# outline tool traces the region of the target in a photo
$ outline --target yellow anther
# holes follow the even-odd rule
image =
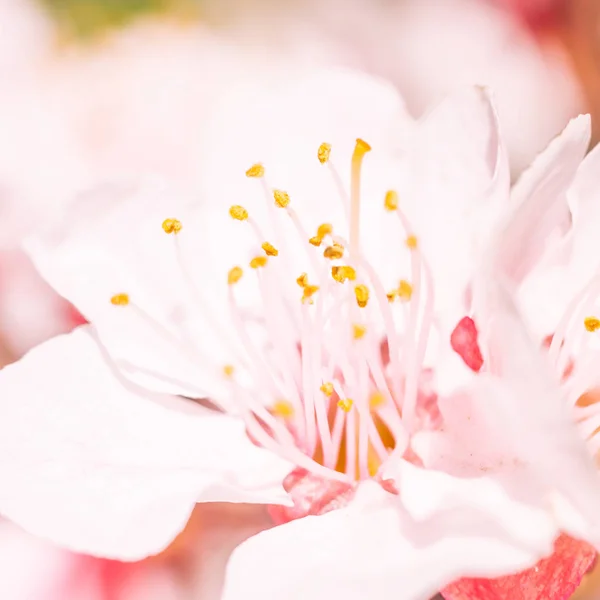
[[[265,267],[267,264],[268,260],[266,256],[257,256],[250,261],[249,266],[254,269],[259,269],[257,268]]]
[[[324,382],[320,387],[320,391],[326,395],[327,397],[331,397],[334,391],[334,388],[333,383],[329,382]]]
[[[331,234],[333,231],[333,226],[328,223],[324,223],[319,226],[317,230],[317,234],[309,239],[309,243],[317,247],[320,246],[326,236]]]
[[[226,377],[229,378],[233,377],[235,370],[234,366],[229,364],[228,364],[223,367],[223,372]]]
[[[339,283],[343,283],[347,280],[354,281],[356,278],[356,272],[354,268],[350,266],[333,266],[331,270],[332,278]]]
[[[237,266],[235,266],[229,270],[228,275],[228,285],[232,285],[236,283],[241,279],[243,275],[243,271],[241,267]]]
[[[366,327],[362,325],[357,324],[353,324],[353,335],[354,339],[360,339],[365,336],[366,331]]]
[[[307,273],[302,273],[296,280],[296,282],[299,286],[304,288],[308,283],[308,277]]]
[[[406,239],[406,243],[405,241],[407,247],[412,250],[416,249],[418,245],[418,241],[417,237],[413,235],[409,235]]]
[[[243,207],[238,205],[234,205],[230,207],[229,212],[230,216],[234,219],[242,221],[248,219],[248,211]]]
[[[129,298],[128,294],[124,293],[120,293],[112,296],[110,300],[113,305],[118,306],[127,306],[129,303]]]
[[[264,242],[262,245],[262,248],[268,256],[278,256],[279,252],[278,251],[273,245],[268,242]]]
[[[369,405],[371,409],[377,408],[383,405],[386,401],[385,395],[378,390],[371,394],[369,401]]]
[[[172,218],[168,218],[163,221],[162,226],[163,230],[168,234],[172,233],[176,234],[180,232],[182,228],[182,224],[179,220]]]
[[[398,196],[397,192],[393,190],[389,190],[385,196],[384,204],[385,208],[389,211],[395,211],[398,207]]]
[[[302,301],[304,302],[311,299],[314,294],[319,290],[319,286],[308,284],[304,286],[303,291]]]
[[[272,407],[272,411],[274,415],[281,418],[286,419],[293,417],[294,413],[294,407],[289,401],[285,400],[277,400]]]
[[[290,198],[288,193],[284,191],[275,189],[277,190],[273,190],[273,194],[276,205],[282,208],[284,208],[288,206],[290,202]]]
[[[260,178],[264,176],[265,170],[262,164],[257,163],[253,165],[246,171],[246,176],[252,178]]]
[[[347,413],[352,409],[353,404],[353,400],[349,399],[340,399],[337,403],[338,407],[342,410]]]
[[[318,159],[321,164],[325,164],[329,160],[331,149],[331,144],[327,143],[323,143],[319,146],[318,153]]]
[[[319,226],[317,230],[317,237],[318,237],[322,239],[326,236],[331,234],[333,231],[333,226],[328,223],[324,223],[320,225]]]
[[[597,319],[599,318],[593,316],[589,316],[584,319],[584,324],[586,329],[590,332],[594,332],[600,329],[600,319]]]
[[[386,295],[389,302],[392,303],[394,302],[396,298],[398,293],[397,290],[393,290],[389,292]]]
[[[413,291],[412,285],[406,280],[401,280],[398,287],[397,294],[400,299],[404,301],[408,301],[411,299]]]
[[[339,244],[335,243],[331,246],[329,246],[324,250],[323,255],[326,258],[333,260],[342,258],[344,253],[344,247]]]
[[[363,284],[361,284],[355,287],[355,294],[358,306],[362,308],[366,307],[369,299],[369,290],[367,286]]]
[[[355,149],[355,153],[357,153],[364,154],[368,152],[372,149],[370,145],[365,141],[359,138],[356,141]]]

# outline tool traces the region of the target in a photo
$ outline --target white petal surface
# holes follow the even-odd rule
[[[395,470],[401,486],[401,497],[390,496],[372,483],[363,484],[353,502],[346,508],[321,516],[304,518],[259,534],[241,545],[234,553],[228,568],[224,600],[236,600],[255,596],[267,600],[285,598],[291,600],[343,598],[350,600],[379,599],[427,600],[443,585],[461,576],[495,576],[527,567],[551,551],[555,530],[553,524],[544,515],[510,500],[499,487],[485,480],[464,480],[422,470],[404,462]],[[415,517],[405,510],[407,504]]]
[[[186,270],[197,277],[200,268],[210,272],[210,257],[202,245],[202,228],[195,229],[188,221],[190,197],[159,182],[147,180],[139,184],[125,183],[105,186],[77,199],[58,225],[45,234],[28,240],[28,249],[37,267],[49,283],[62,295],[72,302],[95,327],[111,355],[130,379],[162,392],[187,394],[196,397],[204,395],[219,396],[226,384],[221,368],[232,359],[224,350],[224,336],[219,335],[219,321],[214,320],[203,299],[196,298],[195,289],[202,281],[187,277]],[[177,238],[164,232],[161,226],[164,218],[178,217],[186,226]],[[110,303],[113,295],[128,293],[130,306],[115,306]],[[179,257],[177,243],[187,262],[184,268]],[[220,281],[226,291],[226,273],[222,273]],[[227,309],[221,306],[221,316]]]
[[[573,421],[566,396],[562,391],[545,355],[531,339],[509,295],[500,284],[488,281],[480,288],[476,303],[478,319],[487,350],[487,358],[491,376],[480,381],[484,387],[476,392],[471,407],[449,424],[448,435],[453,428],[457,439],[469,445],[476,460],[486,455],[489,444],[481,444],[480,431],[489,431],[504,459],[500,472],[525,470],[531,482],[536,480],[543,494],[556,493],[562,495],[587,522],[586,539],[597,546],[600,542],[600,521],[597,514],[597,507],[600,502],[600,479]],[[481,417],[485,422],[476,433],[476,423]],[[471,428],[471,414],[475,422]]]
[[[196,501],[287,502],[280,482],[290,468],[288,464],[249,442],[242,422],[196,406],[185,411],[174,397],[145,394],[133,385],[118,380],[102,356],[87,326],[69,335],[58,337],[32,350],[23,360],[0,371],[0,512],[29,531],[78,551],[130,560],[161,551],[183,527]]]
[[[514,209],[507,227],[501,232],[497,254],[497,263],[499,268],[517,282],[521,282],[544,253],[549,236],[557,230],[565,230],[569,225],[569,211],[567,201],[567,193],[589,144],[591,132],[590,118],[586,115],[572,120],[561,134],[551,142],[547,149],[539,155],[532,165],[521,177],[513,189],[511,197]]]
[[[573,217],[573,244],[571,260],[569,264],[569,274],[572,284],[576,287],[585,283],[600,266],[599,252],[600,244],[598,233],[598,226],[600,222],[600,146],[596,146],[585,158],[580,166],[573,185],[569,191],[569,199]]]
[[[431,265],[436,285],[436,304],[442,313],[455,312],[456,320],[464,315],[465,290],[476,264],[474,260],[485,243],[498,212],[508,199],[509,187],[507,158],[500,140],[496,112],[489,92],[482,88],[470,88],[447,99],[421,120],[417,130],[411,175],[411,183],[406,194],[406,210],[411,218],[425,255]]]

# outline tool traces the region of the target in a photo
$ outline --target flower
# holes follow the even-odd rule
[[[386,597],[425,598],[461,576],[498,576],[523,570],[549,554],[560,531],[600,544],[597,510],[600,482],[556,388],[504,290],[478,268],[508,194],[508,169],[489,92],[476,87],[449,99],[417,123],[409,119],[400,100],[388,85],[349,73],[326,72],[307,80],[274,82],[266,97],[251,83],[236,90],[236,106],[244,105],[243,115],[221,107],[201,177],[211,198],[198,212],[196,202],[153,183],[148,187],[108,186],[98,192],[106,201],[83,196],[60,226],[28,243],[40,272],[93,323],[41,345],[0,373],[1,512],[27,529],[73,549],[130,560],[161,550],[184,525],[195,502],[222,500],[290,505],[295,481],[325,480],[329,494],[314,516],[291,521],[242,543],[231,560],[224,598],[230,600],[258,593],[264,598]],[[452,383],[450,360],[461,357],[473,368],[460,386]],[[481,313],[478,325],[464,318],[472,303]]]
[[[598,465],[598,418],[595,334],[597,327],[595,312],[598,260],[594,259],[596,243],[595,227],[599,152],[597,148],[585,156],[590,139],[590,119],[580,118],[570,123],[567,127],[536,160],[513,188],[507,216],[492,241],[487,259],[490,272],[505,283],[516,297],[520,309],[543,354],[553,368],[555,380],[561,384],[566,412],[578,426],[582,439],[587,441],[588,450]],[[461,599],[471,582],[458,583],[447,597]]]

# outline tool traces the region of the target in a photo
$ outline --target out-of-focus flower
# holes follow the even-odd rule
[[[515,13],[530,26],[536,30],[550,24],[556,24],[557,19],[564,17],[564,10],[568,3],[568,0],[493,0],[499,5]]]
[[[38,266],[52,284],[94,324],[43,344],[0,374],[0,443],[1,511],[24,527],[74,549],[131,560],[161,550],[184,525],[195,502],[213,500],[289,503],[282,490],[283,475],[294,466],[338,486],[349,506],[325,515],[297,520],[255,537],[236,552],[225,592],[227,600],[259,593],[264,598],[387,597],[424,598],[460,576],[493,576],[517,572],[549,554],[560,530],[600,545],[599,480],[554,385],[501,289],[485,280],[471,288],[482,314],[480,331],[464,316],[477,262],[508,193],[508,168],[488,92],[476,88],[449,99],[417,124],[409,119],[398,97],[386,86],[355,75],[326,73],[309,81],[278,81],[279,92],[244,103],[243,127],[212,141],[212,158],[204,175],[221,178],[212,205],[194,218],[193,206],[154,186],[149,193],[105,188],[102,209],[95,198],[83,198],[63,225],[29,244]],[[437,393],[436,372],[426,369],[428,351],[438,366],[456,353],[471,367],[467,385]],[[226,205],[218,200],[245,182],[244,204]],[[474,335],[490,357],[485,367]],[[571,127],[585,130],[583,119]]]
[[[0,521],[0,559],[5,569],[0,586],[3,595],[11,600],[124,600],[177,600],[192,597],[196,600],[218,600],[227,559],[235,546],[250,536],[270,526],[266,512],[250,505],[212,504],[197,507],[183,532],[160,554],[135,563],[104,559],[75,554],[34,537],[7,521]]]
[[[542,45],[509,13],[483,0],[406,0],[386,3],[355,0],[348,2],[314,2],[307,0],[294,9],[287,4],[267,3],[267,7],[247,11],[235,32],[242,36],[246,30],[248,44],[256,45],[262,31],[265,42],[311,60],[332,61],[360,68],[389,79],[398,87],[413,114],[420,114],[425,108],[467,85],[486,85],[494,90],[503,132],[513,170],[521,172],[568,120],[582,110],[583,98],[567,54],[558,43],[549,39]]]

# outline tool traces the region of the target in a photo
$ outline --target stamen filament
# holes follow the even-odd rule
[[[351,254],[358,257],[360,250],[360,193],[361,171],[364,155],[372,149],[364,140],[357,139],[352,157],[351,166],[351,174],[350,233],[349,237]]]

